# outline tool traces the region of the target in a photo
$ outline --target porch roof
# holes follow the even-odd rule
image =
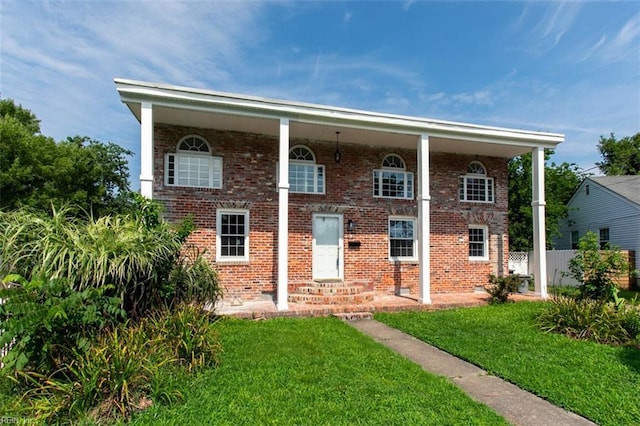
[[[290,119],[290,137],[302,139],[335,141],[336,131],[340,131],[340,142],[390,147],[416,149],[417,135],[429,135],[430,152],[446,152],[509,158],[529,152],[535,147],[553,149],[564,140],[564,135],[429,119],[420,117],[398,115],[315,104],[288,101],[125,79],[114,79],[116,87],[123,103],[127,105],[137,119],[141,121],[141,106],[143,102],[153,104],[153,122],[203,128],[211,128],[271,135],[275,137],[279,136],[279,118]]]

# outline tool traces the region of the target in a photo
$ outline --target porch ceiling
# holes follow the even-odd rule
[[[141,117],[141,102],[152,102],[154,122],[191,127],[250,132],[278,137],[280,118],[288,118],[290,122],[290,137],[294,139],[325,140],[333,143],[336,139],[336,131],[340,131],[340,143],[416,149],[419,135],[427,133],[431,152],[445,152],[510,158],[530,151],[535,147],[553,148],[565,138],[561,135],[423,119],[418,117],[400,116],[309,104],[295,103],[170,86],[162,86],[149,83],[115,80],[122,99],[139,121]]]
[[[279,134],[279,120],[270,118],[241,116],[236,114],[230,114],[165,107],[154,107],[154,122],[197,128],[213,128],[222,130],[237,131],[269,135],[277,138]],[[336,131],[340,131],[339,139],[341,144],[356,144],[374,146],[387,146],[392,148],[411,149],[416,149],[418,134],[398,133],[386,131],[354,127],[337,123],[333,125],[290,121],[290,135],[291,139],[324,140],[334,144],[336,137]],[[531,146],[483,142],[431,136],[430,141],[430,151],[510,158],[531,151]],[[140,103],[128,104],[136,117],[140,121]]]

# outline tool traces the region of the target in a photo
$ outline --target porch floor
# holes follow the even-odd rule
[[[454,293],[432,294],[432,304],[420,304],[416,298],[405,296],[398,296],[382,294],[375,294],[372,302],[360,304],[340,304],[324,305],[297,303],[288,302],[288,311],[278,311],[276,304],[272,301],[246,301],[238,306],[232,306],[231,301],[226,300],[218,302],[215,307],[216,314],[246,319],[263,319],[279,317],[307,317],[366,312],[390,312],[408,310],[420,310],[424,311],[462,307],[474,307],[488,304],[489,298],[488,293],[475,292],[471,293]],[[541,299],[531,291],[527,294],[515,294],[509,297],[516,301],[528,300],[532,301]]]

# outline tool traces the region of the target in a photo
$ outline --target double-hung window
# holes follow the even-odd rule
[[[488,245],[488,227],[481,225],[470,225],[468,229],[468,251],[470,260],[477,260],[484,261],[489,260]]]
[[[599,242],[600,248],[601,250],[605,250],[609,248],[610,234],[608,226],[607,228],[600,228],[599,231]]]
[[[249,261],[249,211],[232,209],[229,210],[219,209],[216,215],[216,260],[219,262]]]
[[[570,239],[571,249],[575,249],[574,250],[578,248],[579,238],[579,231],[571,231],[570,235]]]
[[[165,155],[165,184],[169,186],[178,186],[211,188],[222,188],[222,157],[211,156],[211,150],[208,142],[202,137],[195,135],[190,135],[181,139],[177,146],[176,153],[170,153]]]
[[[493,178],[487,177],[486,170],[482,163],[474,161],[469,164],[466,175],[459,177],[459,201],[472,202],[494,203],[494,183]]]
[[[325,194],[325,167],[322,165],[317,165],[314,154],[308,147],[301,146],[295,146],[290,150],[289,157],[289,188],[291,193]]]
[[[374,197],[387,198],[413,199],[413,189],[414,183],[413,173],[406,171],[405,163],[399,155],[391,154],[385,157],[382,163],[382,167],[373,171],[373,193]]]
[[[389,217],[389,258],[393,260],[417,260],[416,245],[416,236],[417,234],[416,219],[409,217],[392,217]]]

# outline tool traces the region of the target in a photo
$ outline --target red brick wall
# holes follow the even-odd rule
[[[275,292],[277,277],[277,222],[278,206],[277,179],[278,139],[269,136],[203,129],[187,128],[157,124],[155,130],[154,198],[165,204],[167,220],[176,221],[192,214],[199,229],[188,240],[207,252],[208,258],[215,263],[216,208],[245,208],[250,210],[250,260],[248,264],[216,264],[228,297],[238,296],[245,300],[259,298],[266,292]],[[315,152],[317,163],[326,166],[326,195],[289,194],[289,276],[290,290],[312,279],[312,216],[314,212],[331,212],[344,214],[344,281],[364,281],[380,292],[393,293],[406,286],[414,296],[418,294],[418,268],[416,263],[393,263],[388,260],[388,215],[418,216],[416,200],[392,200],[373,197],[373,169],[379,168],[384,157],[393,152],[403,158],[409,171],[417,178],[416,150],[395,150],[351,144],[341,140],[342,161],[338,165],[333,161],[334,143],[292,140],[291,145],[304,144]],[[471,291],[487,282],[487,274],[507,271],[507,180],[506,159],[479,158],[495,182],[495,204],[459,203],[458,198],[458,178],[476,157],[431,152],[430,176],[431,182],[431,292],[458,292]],[[198,134],[209,141],[214,155],[223,157],[223,189],[168,187],[164,185],[164,154],[174,152],[178,141],[187,134]],[[486,262],[470,262],[468,258],[468,224],[488,225],[490,237],[490,260]],[[350,234],[345,227],[349,218],[357,223],[356,230]],[[360,241],[360,247],[348,247],[349,241]]]

